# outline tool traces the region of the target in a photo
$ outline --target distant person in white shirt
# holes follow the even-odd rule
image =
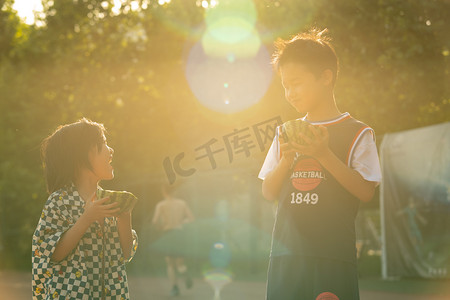
[[[194,217],[186,202],[183,200],[173,197],[173,188],[170,186],[163,186],[162,191],[164,199],[157,204],[152,222],[154,226],[165,234],[175,230],[181,230],[184,224],[194,221]],[[178,285],[178,279],[179,275],[185,277],[186,288],[191,288],[193,284],[192,280],[189,275],[188,270],[183,257],[179,256],[173,256],[173,254],[168,253],[165,257],[168,276],[172,286],[171,295],[174,296],[178,296],[180,292]]]

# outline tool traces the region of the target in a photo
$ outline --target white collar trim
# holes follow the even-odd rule
[[[327,125],[333,123],[335,123],[351,115],[347,112],[345,112],[336,118],[329,120],[322,121],[310,122],[313,125]],[[300,118],[301,120],[308,121],[307,119],[307,115],[306,115],[302,118]]]

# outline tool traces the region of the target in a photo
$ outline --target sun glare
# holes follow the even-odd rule
[[[14,10],[16,10],[18,15],[26,24],[31,25],[35,23],[35,12],[41,12],[43,11],[43,7],[41,1],[42,0],[15,0],[13,6],[12,6]]]
[[[186,76],[190,87],[197,99],[206,107],[212,110],[223,113],[234,113],[245,110],[258,102],[265,94],[270,84],[273,74],[270,64],[270,54],[261,41],[256,25],[258,16],[254,3],[250,0],[209,1],[204,0],[196,2],[205,8],[205,22],[206,28],[198,44],[191,48],[186,67]]]

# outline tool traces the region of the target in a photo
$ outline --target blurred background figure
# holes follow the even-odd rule
[[[177,231],[181,231],[184,225],[193,221],[194,221],[194,217],[186,202],[187,201],[173,197],[174,187],[166,185],[162,187],[162,192],[164,199],[157,204],[152,222],[153,226],[163,235]],[[184,260],[184,257],[172,254],[169,248],[165,257],[167,268],[167,273],[172,287],[171,296],[177,296],[181,293],[177,282],[179,278],[184,278],[185,282],[187,288],[192,288],[193,283]],[[184,245],[174,245],[178,249],[183,248]],[[179,239],[179,243],[183,244],[183,239]]]

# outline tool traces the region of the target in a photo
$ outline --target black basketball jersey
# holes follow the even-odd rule
[[[291,170],[281,189],[274,229],[271,256],[288,255],[299,255],[329,258],[352,262],[356,262],[355,231],[355,219],[359,205],[359,200],[338,183],[336,179],[316,160],[312,157],[298,155],[294,162]],[[333,122],[323,122],[329,133],[329,147],[340,160],[349,165],[353,149],[363,131],[372,129],[348,115]]]

